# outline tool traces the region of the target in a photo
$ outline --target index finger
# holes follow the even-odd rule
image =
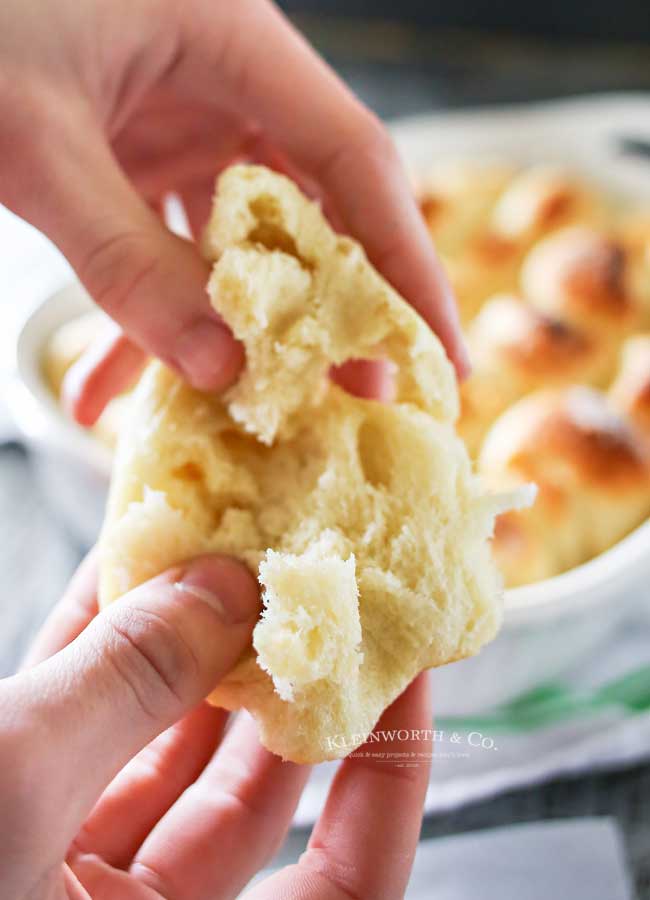
[[[240,112],[256,120],[276,145],[282,148],[301,169],[318,182],[335,207],[350,234],[362,243],[371,261],[436,331],[461,377],[469,371],[454,299],[393,143],[381,122],[354,96],[271,3],[252,2],[214,6],[194,33],[187,70],[196,71],[196,65],[208,68],[207,77],[192,80],[198,91],[206,91],[206,99],[235,103]],[[194,13],[204,5],[198,2],[187,5]],[[221,81],[215,89],[215,77]]]

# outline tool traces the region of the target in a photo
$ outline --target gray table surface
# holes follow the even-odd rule
[[[413,32],[398,27],[335,22],[305,18],[300,23],[360,94],[384,117],[449,105],[540,98],[599,90],[650,89],[650,54],[647,47],[587,46],[496,38],[458,33]],[[19,446],[0,446],[0,569],[3,599],[0,603],[0,676],[12,672],[32,635],[61,592],[82,551],[63,530],[54,511],[48,509],[34,481],[29,459]],[[535,788],[520,790],[426,820],[423,835],[436,836],[509,823],[597,814],[613,815],[622,828],[639,898],[650,898],[650,767],[646,765],[623,771],[560,780]],[[282,855],[289,858],[299,851],[307,838],[304,831],[292,834]]]

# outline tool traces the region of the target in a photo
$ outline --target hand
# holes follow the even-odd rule
[[[243,362],[243,351],[209,305],[205,290],[207,268],[193,245],[172,235],[156,215],[165,196],[175,190],[183,200],[195,235],[206,221],[216,173],[238,158],[259,161],[284,169],[323,205],[335,225],[361,240],[373,262],[439,334],[460,374],[468,371],[454,303],[393,145],[382,125],[346,88],[268,0],[122,0],[78,2],[74,0],[8,0],[0,6],[0,201],[44,231],[62,250],[93,297],[125,331],[113,337],[78,375],[73,407],[79,421],[90,425],[108,400],[132,379],[147,352],[163,359],[199,389],[222,389],[236,377]]]
[[[21,900],[217,900],[236,897],[255,872],[267,862],[284,839],[309,769],[282,761],[260,745],[250,716],[239,713],[224,737],[227,714],[201,701],[245,649],[260,608],[256,584],[244,566],[225,557],[205,557],[154,578],[97,615],[94,564],[92,556],[81,566],[64,599],[44,627],[19,675],[0,681],[0,864],[3,897]],[[394,900],[403,896],[419,833],[423,801],[428,781],[428,765],[402,769],[396,762],[354,756],[343,762],[307,849],[297,864],[281,870],[246,893],[248,900],[339,900],[354,897]],[[431,729],[431,717],[426,678],[421,676],[385,714],[378,727],[386,729]],[[400,742],[395,750],[429,752],[429,744]],[[391,752],[391,744],[371,743],[369,749]]]

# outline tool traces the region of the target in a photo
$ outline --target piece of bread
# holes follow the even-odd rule
[[[632,336],[625,341],[622,347],[619,370],[608,392],[611,404],[628,417],[646,438],[650,438],[650,334],[645,333]]]
[[[101,547],[99,597],[104,605],[166,567],[199,553],[217,551],[240,557],[258,576],[263,588],[264,613],[254,632],[253,647],[215,691],[212,701],[228,708],[247,707],[257,720],[264,745],[287,759],[308,763],[342,756],[361,743],[381,713],[421,670],[473,654],[496,633],[501,617],[500,578],[488,547],[495,514],[516,498],[486,495],[453,428],[457,405],[455,379],[440,343],[421,319],[371,267],[359,245],[330,231],[318,207],[308,202],[292,182],[263,168],[237,166],[222,174],[205,246],[216,260],[209,288],[213,303],[246,346],[247,368],[237,385],[222,398],[194,391],[158,362],[149,365],[132,400],[131,420],[118,449]],[[350,357],[389,355],[398,366],[396,403],[385,404],[348,395],[327,378],[330,365]]]
[[[547,390],[530,394],[512,406],[496,421],[484,441],[478,464],[482,476],[493,489],[512,489],[518,484],[534,482],[539,490],[531,509],[510,511],[499,517],[493,542],[494,553],[508,586],[513,587],[556,575],[597,555],[621,539],[650,513],[650,460],[647,444],[625,418],[611,408],[602,392],[585,387],[573,386],[559,391]]]
[[[472,374],[461,386],[461,413],[458,429],[472,455],[477,455],[484,436],[493,421],[509,406],[528,393],[544,387],[557,387],[572,383],[600,384],[607,370],[609,354],[603,342],[569,324],[546,315],[523,303],[520,298],[512,295],[500,295],[489,300],[468,328],[466,337],[472,365]]]
[[[225,396],[231,417],[265,443],[290,435],[309,407],[318,407],[327,391],[329,366],[354,358],[389,358],[395,365],[396,400],[412,403],[437,417],[450,420],[457,416],[458,402],[454,376],[441,346],[423,322],[368,263],[361,247],[349,238],[336,235],[326,223],[317,205],[308,203],[290,180],[279,181],[266,169],[243,166],[219,182],[219,196],[204,239],[204,250],[209,260],[217,260],[208,288],[215,309],[225,317],[236,336],[245,343],[247,364],[241,378]]]

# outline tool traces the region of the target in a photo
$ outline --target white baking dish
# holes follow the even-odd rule
[[[62,324],[92,308],[92,302],[81,286],[73,283],[47,298],[30,313],[19,330],[15,347],[15,373],[4,387],[4,399],[16,430],[16,437],[30,449],[35,472],[42,490],[50,504],[75,538],[89,548],[95,541],[101,524],[111,468],[111,452],[92,435],[66,418],[44,379],[41,362],[49,336]]]
[[[596,650],[621,618],[633,615],[637,604],[647,602],[650,579],[650,520],[602,556],[558,577],[506,592],[505,625],[499,637],[475,659],[454,663],[435,672],[437,710],[440,715],[464,715],[496,705],[553,676]],[[523,163],[547,161],[565,163],[628,201],[650,203],[650,161],[620,154],[620,142],[627,138],[650,140],[650,100],[640,96],[610,96],[532,106],[429,115],[394,124],[393,132],[410,168],[425,168],[433,158],[502,158]],[[36,469],[44,491],[70,529],[83,542],[90,545],[98,533],[110,470],[110,453],[91,436],[64,418],[43,380],[39,366],[43,348],[52,329],[88,308],[90,300],[78,285],[70,285],[42,302],[24,321],[16,342],[15,370],[5,395],[18,435],[33,452]]]

